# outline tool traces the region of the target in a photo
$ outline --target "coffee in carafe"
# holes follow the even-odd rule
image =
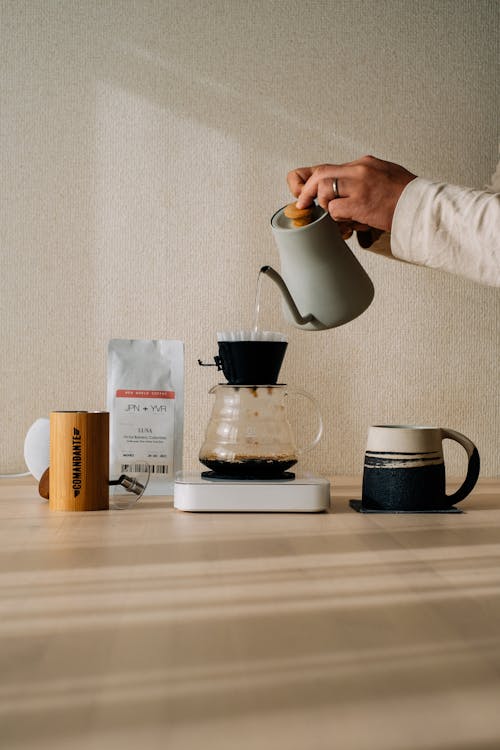
[[[214,475],[220,478],[244,479],[273,479],[292,476],[286,471],[297,463],[297,457],[279,457],[256,458],[239,455],[235,455],[234,460],[227,460],[213,456],[208,455],[200,459],[202,462]]]

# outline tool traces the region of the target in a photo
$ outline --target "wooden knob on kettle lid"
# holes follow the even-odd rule
[[[307,225],[313,221],[313,206],[302,209],[298,209],[295,202],[286,206],[284,210],[284,215],[291,220],[294,227],[299,227]]]

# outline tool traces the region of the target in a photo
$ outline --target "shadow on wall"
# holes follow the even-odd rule
[[[348,159],[384,143],[387,150],[403,149],[409,160],[433,165],[444,138],[448,143],[438,164],[462,165],[454,156],[463,143],[439,129],[427,151],[423,145],[437,122],[456,109],[457,92],[446,87],[453,61],[468,53],[486,11],[469,12],[471,32],[464,41],[447,46],[443,65],[432,67],[433,55],[443,55],[432,43],[449,26],[450,37],[465,24],[459,13],[427,4],[412,11],[420,16],[408,32],[408,11],[387,3],[371,4],[369,14],[356,13],[351,2],[337,2],[335,17],[323,13],[330,3],[320,3],[297,24],[302,8],[292,5],[283,19],[280,4],[170,2],[88,4],[82,9],[75,1],[62,4],[45,0],[40,6],[11,8],[6,35],[10,104],[20,151],[9,158],[8,212],[12,219],[9,239],[18,262],[9,266],[4,279],[13,308],[24,312],[8,319],[5,348],[10,354],[5,393],[21,392],[21,405],[6,404],[6,418],[14,427],[4,451],[21,455],[22,439],[31,421],[53,408],[101,407],[104,390],[104,342],[112,336],[166,336],[184,338],[193,348],[189,362],[211,350],[216,319],[248,303],[258,266],[272,260],[268,216],[287,169],[302,160]],[[343,337],[332,360],[345,387],[341,393],[345,434],[362,434],[350,346]],[[207,381],[190,369],[187,386],[194,393],[192,414],[204,408],[196,400]],[[470,58],[465,82],[477,78],[482,56]],[[188,434],[195,426],[192,416],[187,419],[187,443],[198,443],[201,436]],[[272,294],[273,322],[280,326],[279,298]],[[333,398],[323,376],[316,384],[330,404]],[[382,338],[382,332],[369,332],[363,320],[357,336]],[[361,340],[354,356],[366,368],[365,347]],[[1,456],[2,471],[15,470],[14,458]],[[67,344],[73,331],[83,332],[80,347]],[[420,122],[422,139],[403,139]],[[467,101],[467,114],[473,122],[478,111]],[[484,75],[471,99],[481,94]],[[27,347],[37,369],[27,364]],[[220,277],[227,279],[222,296]],[[479,341],[487,348],[486,333]]]

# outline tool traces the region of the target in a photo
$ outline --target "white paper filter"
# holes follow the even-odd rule
[[[217,332],[217,341],[287,341],[286,335],[278,332],[263,331],[245,330],[234,330],[232,331],[227,331]]]

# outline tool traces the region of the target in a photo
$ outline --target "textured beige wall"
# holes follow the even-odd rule
[[[105,403],[106,345],[110,337],[180,338],[186,342],[186,463],[194,465],[212,402],[205,392],[218,379],[213,370],[199,369],[196,358],[214,355],[216,329],[251,323],[257,271],[263,263],[278,263],[268,218],[287,198],[285,175],[291,167],[324,161],[343,161],[368,153],[400,162],[420,175],[480,187],[488,183],[498,160],[498,35],[500,6],[496,0],[447,1],[423,0],[286,0],[149,0],[2,0],[1,285],[2,324],[0,472],[22,470],[23,434],[35,418],[57,408],[102,408]],[[326,424],[325,439],[310,456],[306,467],[326,473],[360,471],[367,425],[383,422],[431,423],[458,429],[477,441],[486,474],[499,474],[499,291],[457,278],[370,255],[351,244],[374,281],[377,297],[368,312],[344,328],[322,333],[302,333],[283,323],[276,287],[264,282],[262,325],[287,332],[290,343],[283,374],[287,381],[307,389],[321,401]],[[448,448],[449,470],[459,474],[465,464],[459,448]]]

